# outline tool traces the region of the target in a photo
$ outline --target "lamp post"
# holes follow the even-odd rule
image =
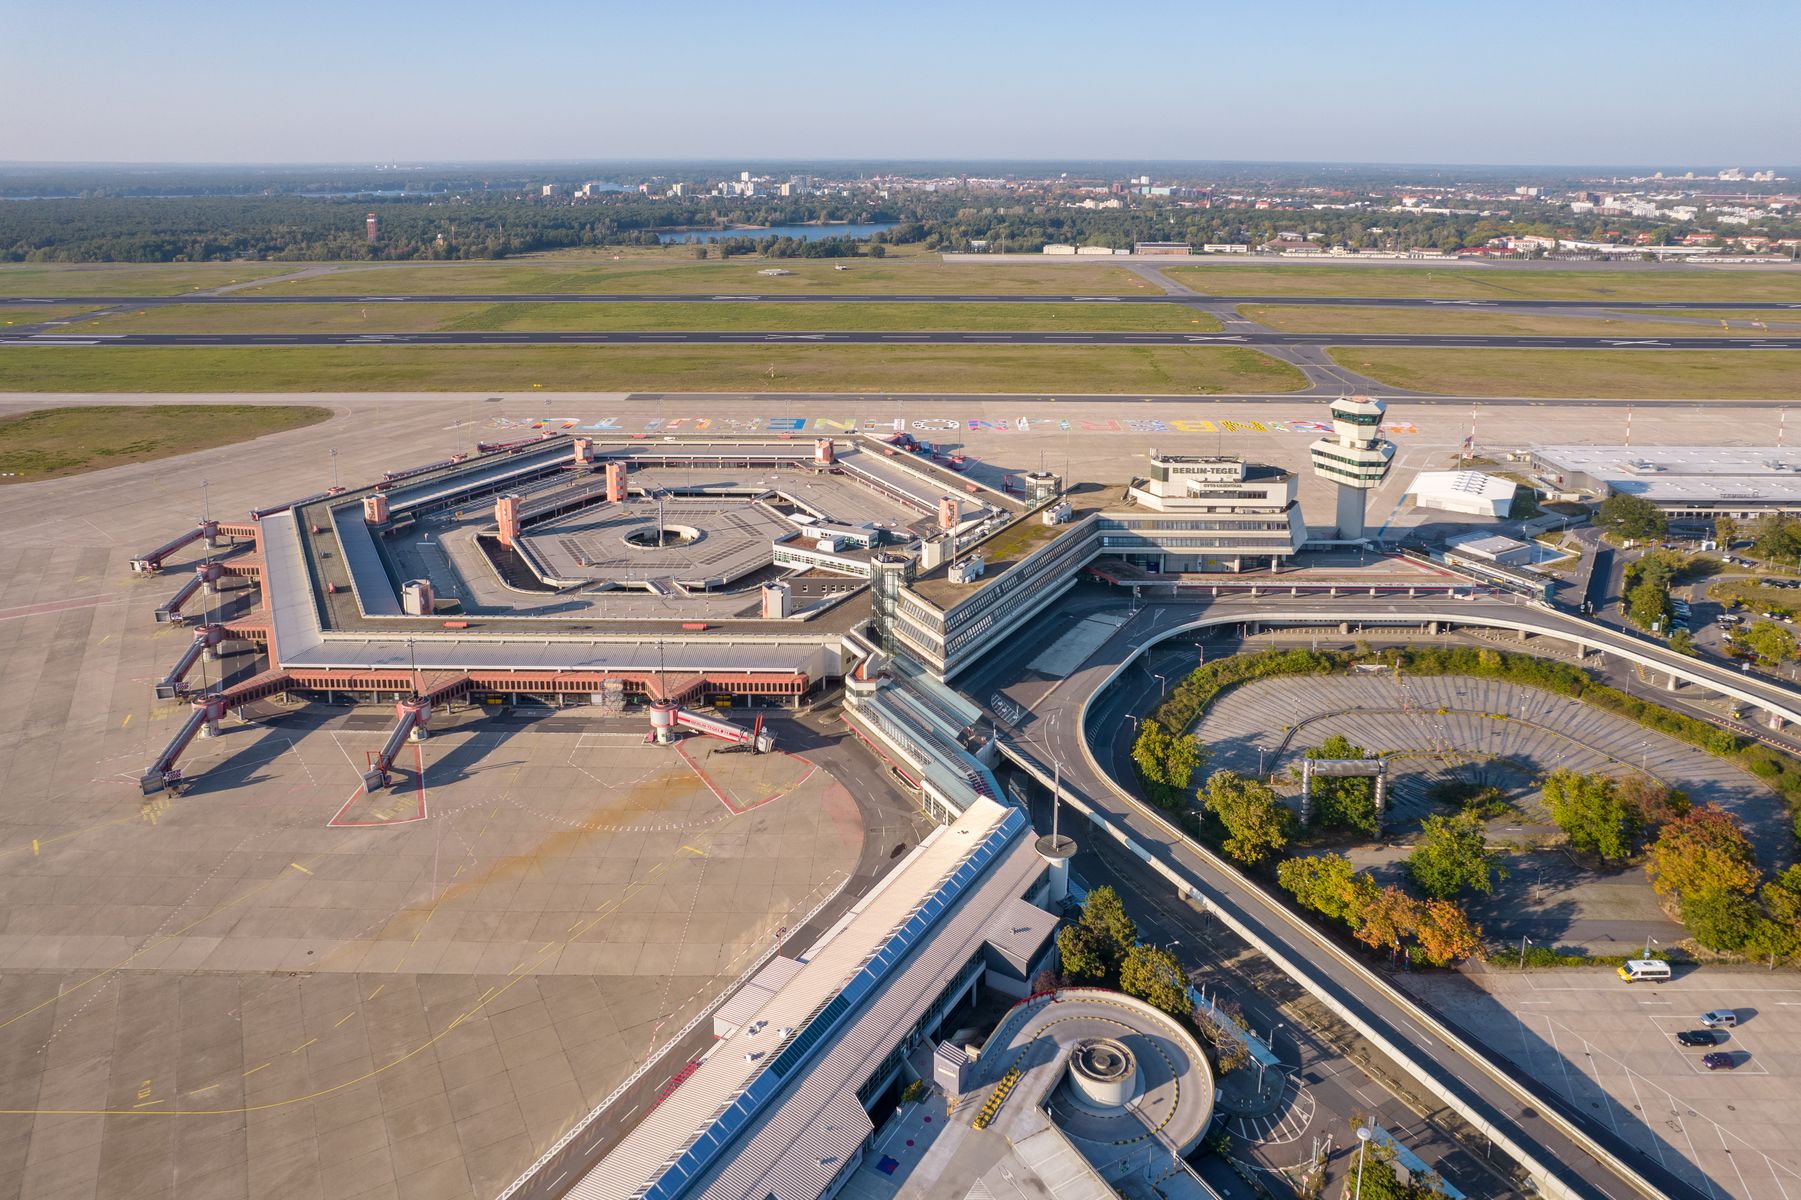
[[[332,447],[329,452],[331,463],[333,479],[333,491],[336,492],[340,490],[340,483],[338,465],[338,450]]]
[[[1661,943],[1648,935],[1646,941],[1644,949],[1641,957],[1648,959],[1650,951],[1651,945],[1660,945]]]
[[[1522,936],[1519,965],[1521,970],[1524,970],[1525,962],[1526,948],[1530,943],[1528,937]]]
[[[1160,682],[1160,699],[1166,698],[1167,694],[1167,677],[1152,671],[1152,676]]]
[[[1371,1128],[1367,1125],[1360,1125],[1356,1132],[1359,1144],[1357,1175],[1357,1183],[1354,1194],[1354,1200],[1360,1200],[1362,1179],[1367,1150],[1367,1146],[1373,1135]]]

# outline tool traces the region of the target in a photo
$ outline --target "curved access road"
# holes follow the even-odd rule
[[[1031,654],[1010,650],[970,670],[959,685],[983,704],[1002,693],[1022,711],[1004,744],[1011,756],[1048,782],[1057,763],[1065,798],[1103,820],[1115,835],[1162,874],[1205,900],[1221,919],[1407,1069],[1417,1080],[1520,1161],[1548,1193],[1582,1200],[1698,1196],[1687,1184],[1579,1112],[1470,1044],[1225,861],[1184,836],[1163,817],[1115,784],[1109,773],[1123,770],[1113,738],[1133,699],[1111,686],[1146,648],[1184,631],[1233,623],[1419,624],[1430,620],[1523,630],[1570,638],[1661,668],[1673,668],[1735,690],[1774,710],[1801,711],[1801,699],[1790,689],[1675,656],[1664,649],[1540,606],[1495,599],[1238,595],[1193,603],[1152,603],[1140,609],[1065,679],[1048,681],[1025,665]],[[1077,595],[1062,602],[1067,609],[1117,612],[1120,600]]]

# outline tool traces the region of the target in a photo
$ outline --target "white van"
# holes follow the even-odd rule
[[[1626,982],[1651,981],[1669,981],[1672,976],[1670,965],[1667,961],[1650,959],[1629,960],[1617,970],[1619,975]]]

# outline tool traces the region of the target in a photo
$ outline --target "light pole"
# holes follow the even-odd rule
[[[1155,672],[1151,672],[1152,676],[1160,682],[1160,700],[1166,698],[1167,694],[1167,678],[1163,675]]]
[[[338,465],[338,450],[332,447],[329,452],[331,462],[333,478],[333,491],[336,492],[340,490],[340,483]]]
[[[1360,1200],[1362,1179],[1368,1144],[1374,1134],[1368,1125],[1360,1125],[1356,1132],[1359,1144],[1357,1175],[1357,1183],[1354,1194],[1354,1200]]]
[[[1655,939],[1647,936],[1644,950],[1641,957],[1648,959],[1650,951],[1651,945],[1658,945],[1662,944]]]
[[[1519,965],[1521,970],[1524,970],[1525,962],[1526,948],[1530,943],[1528,937],[1522,936]]]

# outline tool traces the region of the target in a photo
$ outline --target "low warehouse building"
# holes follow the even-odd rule
[[[1408,487],[1406,494],[1412,498],[1416,507],[1463,514],[1501,518],[1508,516],[1517,488],[1513,482],[1478,471],[1463,470],[1459,471],[1419,472]]]

